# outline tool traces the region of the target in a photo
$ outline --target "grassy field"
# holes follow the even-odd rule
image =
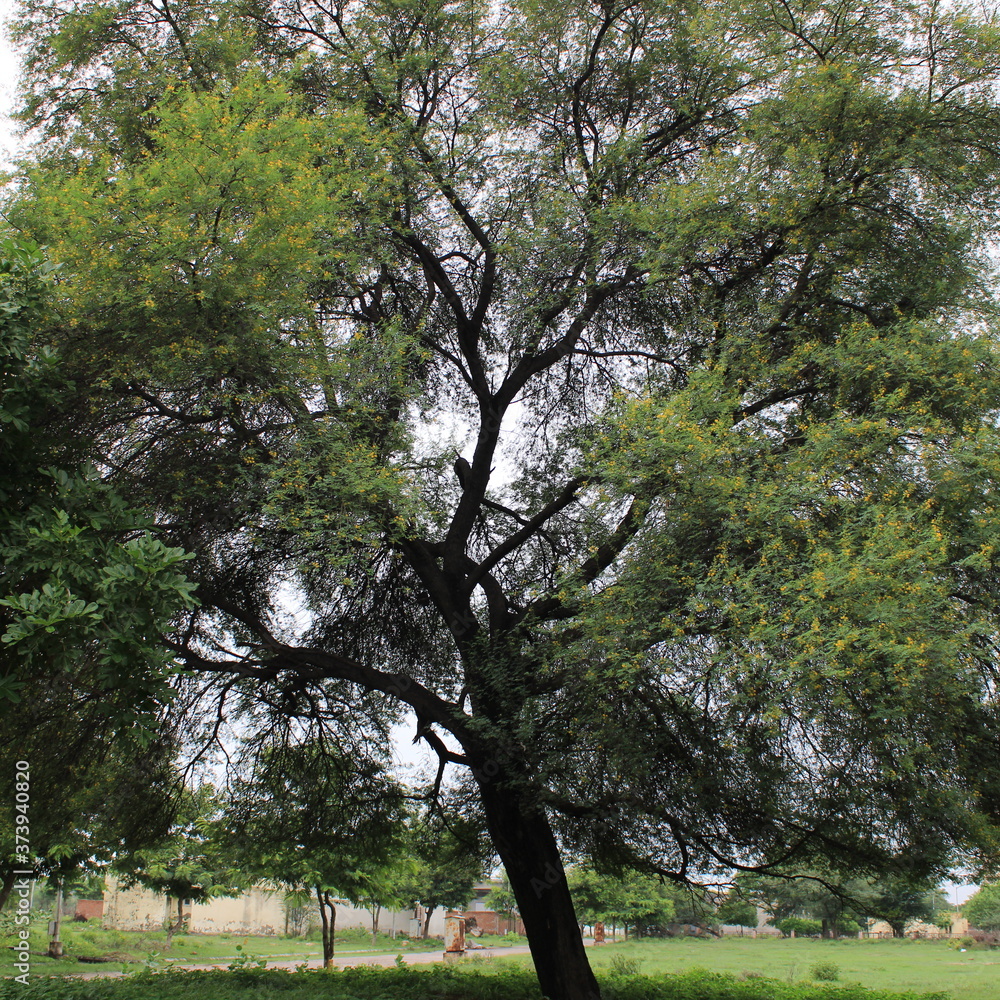
[[[87,972],[120,970],[124,964],[135,965],[147,962],[156,966],[171,964],[191,965],[225,963],[243,955],[259,956],[270,961],[297,961],[318,960],[323,956],[320,941],[275,937],[248,937],[235,934],[208,935],[196,934],[174,935],[169,947],[166,932],[122,932],[103,929],[93,923],[64,923],[61,932],[65,955],[57,960],[45,955],[48,943],[46,921],[37,921],[32,925],[30,942],[32,975],[62,975]],[[373,946],[370,932],[351,929],[337,935],[336,950],[337,955],[443,950],[443,943],[439,938],[413,942],[381,933]],[[8,947],[13,938],[0,942],[0,976],[16,975]],[[106,958],[105,962],[93,962],[99,958]]]
[[[723,939],[682,938],[609,944],[590,950],[594,970],[608,970],[617,957],[638,960],[640,973],[650,975],[667,972],[682,972],[698,968],[741,976],[753,974],[789,982],[813,979],[811,971],[822,962],[837,966],[839,984],[857,983],[873,989],[926,992],[946,991],[956,1000],[1000,1000],[1000,950],[972,949],[963,952],[944,941],[880,940],[818,940],[727,937]],[[512,956],[503,962],[525,961]]]
[[[760,975],[787,983],[815,981],[814,970],[823,963],[837,972],[836,985],[858,984],[878,990],[948,993],[955,1000],[998,1000],[1000,996],[1000,950],[973,948],[963,952],[949,942],[849,940],[839,941],[760,939],[732,937],[723,939],[686,938],[614,943],[590,950],[591,960],[597,972],[610,972],[614,964],[633,962],[643,975],[684,972],[695,969],[732,974],[743,979]],[[165,934],[108,932],[89,924],[67,924],[63,936],[68,954],[60,961],[45,958],[45,925],[35,927],[32,943],[32,978],[78,972],[119,971],[126,962],[135,966],[150,958],[154,965],[228,963],[242,953],[276,962],[301,961],[320,958],[320,944],[299,939],[244,937],[237,935],[176,935],[168,951]],[[342,956],[380,952],[432,951],[442,949],[441,941],[413,942],[381,936],[374,949],[369,934],[352,930],[338,937],[337,953]],[[498,955],[486,961],[482,956],[467,959],[468,964],[486,973],[531,963],[529,957]],[[0,976],[14,976],[13,961],[4,952]],[[109,957],[106,964],[80,963],[79,957]],[[500,944],[500,939],[483,939],[484,944]]]

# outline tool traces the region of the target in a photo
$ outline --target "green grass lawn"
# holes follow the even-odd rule
[[[166,932],[123,932],[102,929],[95,923],[64,923],[60,932],[66,954],[59,960],[44,955],[48,947],[47,920],[32,924],[30,942],[32,975],[62,975],[87,972],[120,970],[124,964],[134,965],[149,961],[155,964],[225,964],[241,954],[261,957],[274,961],[304,961],[322,958],[322,946],[318,940],[276,937],[251,937],[235,934],[206,935],[198,934],[174,935],[169,949]],[[380,933],[377,943],[373,946],[370,932],[351,929],[337,934],[335,951],[338,955],[444,950],[440,939],[410,941]],[[8,948],[10,939],[0,943],[0,977],[17,975]],[[106,957],[106,962],[80,961]]]
[[[787,982],[811,980],[811,970],[819,963],[834,963],[839,971],[838,984],[857,983],[873,989],[925,992],[947,991],[955,1000],[1000,1000],[1000,950],[972,949],[962,952],[943,941],[883,940],[818,940],[726,937],[722,939],[681,938],[609,944],[589,950],[595,971],[608,970],[616,956],[638,959],[640,973],[650,975],[667,972],[681,972],[699,968],[741,976],[752,973]],[[503,962],[527,961],[512,955]]]
[[[956,1000],[998,1000],[1000,996],[1000,950],[974,949],[962,952],[947,942],[911,941],[839,941],[759,939],[733,937],[722,939],[686,938],[615,943],[589,950],[596,971],[609,972],[614,961],[637,960],[640,973],[648,976],[699,969],[731,974],[744,979],[760,975],[786,983],[811,981],[814,968],[822,962],[837,967],[836,986],[859,984],[872,989],[922,993],[945,992]],[[45,958],[45,925],[34,927],[31,979],[74,972],[120,970],[124,961],[139,963],[151,953],[158,953],[156,961],[180,964],[227,963],[238,955],[237,944],[248,954],[276,961],[300,961],[320,957],[319,942],[295,939],[214,935],[176,935],[168,952],[164,933],[127,933],[104,931],[92,924],[65,924],[63,936],[68,954],[60,961]],[[350,931],[337,938],[337,955],[439,950],[441,941],[413,942],[381,936],[374,950],[366,932]],[[468,965],[487,973],[510,968],[512,963],[530,965],[529,956],[505,956],[498,949],[491,960],[479,955],[466,959]],[[115,956],[111,962],[101,965],[78,962],[80,956]],[[14,976],[13,961],[5,953],[0,969],[1,976]],[[482,938],[480,943],[496,946],[503,939]]]

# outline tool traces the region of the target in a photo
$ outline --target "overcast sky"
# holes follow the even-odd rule
[[[14,144],[12,133],[12,124],[8,118],[12,107],[18,69],[16,60],[11,50],[6,33],[6,23],[13,9],[13,0],[0,0],[0,21],[4,26],[2,39],[0,39],[0,159],[8,163]]]

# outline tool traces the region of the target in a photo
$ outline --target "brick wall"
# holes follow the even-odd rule
[[[519,919],[510,920],[507,915],[487,910],[470,911],[461,912],[463,917],[475,919],[475,926],[485,934],[494,934],[503,935],[509,931],[524,936],[524,923]]]
[[[75,917],[89,920],[94,919],[99,919],[103,916],[104,910],[104,904],[103,900],[84,900],[82,899],[77,901],[75,912]]]

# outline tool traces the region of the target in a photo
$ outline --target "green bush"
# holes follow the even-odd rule
[[[642,962],[640,958],[634,957],[630,958],[620,954],[616,954],[612,959],[610,963],[609,970],[612,975],[623,976],[634,976],[639,974]]]
[[[827,961],[824,961],[814,964],[811,970],[811,976],[814,980],[825,981],[835,981],[839,979],[839,966],[835,963]]]
[[[328,972],[314,970],[305,972],[248,968],[236,971],[147,973],[116,979],[33,978],[25,985],[9,980],[0,981],[0,1000],[206,1000],[360,1000],[541,1000],[534,973],[521,968],[509,968],[493,973],[472,968],[441,966],[379,968],[366,966]],[[601,990],[609,1000],[829,1000],[946,1000],[943,994],[892,993],[855,986],[791,984],[763,978],[745,979],[700,970],[680,975],[650,976],[635,975],[603,977]]]
[[[795,917],[787,917],[772,923],[786,937],[793,935],[806,937],[822,934],[822,925],[821,921]]]

